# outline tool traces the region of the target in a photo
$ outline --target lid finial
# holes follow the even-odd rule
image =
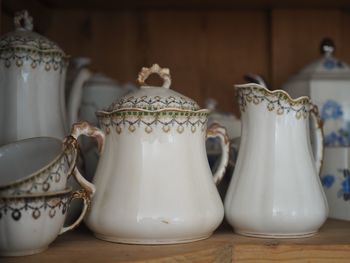
[[[153,64],[152,67],[148,68],[147,67],[143,67],[139,73],[138,78],[137,80],[139,84],[143,86],[147,86],[145,82],[148,77],[152,74],[155,73],[157,74],[164,80],[163,85],[162,87],[168,89],[170,88],[171,82],[170,72],[168,68],[162,68],[157,64]]]
[[[330,38],[326,37],[321,41],[320,48],[321,54],[330,55],[332,55],[333,54],[335,50],[335,46],[334,41]]]
[[[16,29],[33,31],[33,19],[29,14],[27,10],[21,10],[23,11],[16,12],[14,19],[14,24]]]

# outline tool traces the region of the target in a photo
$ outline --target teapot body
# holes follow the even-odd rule
[[[319,177],[319,171],[322,161],[322,131],[318,127],[316,134],[318,150],[314,160],[310,142],[309,125],[309,115],[312,115],[312,107],[307,96],[292,100],[287,93],[280,91],[270,91],[256,84],[237,86],[237,96],[240,104],[242,125],[242,135],[236,167],[225,200],[225,210],[228,221],[234,228],[237,233],[250,236],[267,237],[296,237],[313,235],[325,221],[328,213],[328,206]]]

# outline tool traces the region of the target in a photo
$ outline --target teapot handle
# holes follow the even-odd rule
[[[323,159],[324,147],[323,138],[323,124],[319,114],[318,106],[312,103],[311,104],[310,114],[314,123],[316,140],[315,145],[316,149],[314,155],[315,153],[315,161],[316,165],[317,173],[319,176],[322,167]]]
[[[207,139],[210,138],[214,138],[218,137],[220,140],[222,152],[220,163],[213,177],[215,184],[218,185],[222,179],[224,175],[229,161],[229,157],[230,145],[229,140],[226,129],[222,126],[216,123],[214,123],[208,128],[207,133]]]

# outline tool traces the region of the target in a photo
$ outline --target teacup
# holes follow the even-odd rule
[[[94,187],[81,176],[76,166],[76,162],[78,154],[78,149],[77,142],[73,137],[67,136],[63,142],[59,139],[48,137],[40,137],[21,140],[0,147],[0,196],[43,193],[54,191],[66,190],[68,177],[73,173],[80,185],[85,189],[94,193]]]
[[[72,192],[71,188],[65,190],[56,192],[52,192],[44,194],[23,195],[0,197],[0,256],[19,256],[35,254],[44,251],[55,239],[59,235],[74,228],[81,222],[90,206],[90,194],[85,190],[80,190]],[[78,198],[83,199],[84,203],[83,209],[78,219],[71,225],[63,227],[69,206],[72,200]]]

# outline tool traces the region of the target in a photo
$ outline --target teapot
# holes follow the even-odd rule
[[[229,159],[229,142],[225,128],[215,124],[207,129],[208,110],[199,108],[196,102],[170,89],[171,81],[169,70],[155,64],[150,68],[142,68],[138,80],[141,85],[140,89],[119,99],[103,110],[97,112],[101,129],[92,126],[85,122],[73,124],[71,135],[76,139],[81,135],[86,135],[97,139],[101,155],[93,182],[98,190],[92,202],[91,209],[85,221],[96,237],[100,239],[114,242],[140,244],[166,244],[190,242],[209,237],[222,221],[224,214],[223,206],[215,184],[219,183],[223,176]],[[219,137],[223,152],[219,167],[213,177],[208,163],[205,146],[205,139]],[[161,87],[149,86],[144,81],[153,73],[157,74],[165,81]]]
[[[305,96],[293,99],[283,90],[270,91],[260,84],[251,84],[236,85],[236,93],[241,112],[242,130],[240,145],[236,166],[225,199],[225,212],[227,220],[233,227],[236,233],[248,236],[282,238],[306,237],[315,234],[325,221],[328,214],[328,204],[319,177],[320,170],[323,159],[323,137],[321,123],[316,104],[312,104],[309,98]],[[309,124],[310,115],[315,128],[315,157],[314,157],[310,141]]]

